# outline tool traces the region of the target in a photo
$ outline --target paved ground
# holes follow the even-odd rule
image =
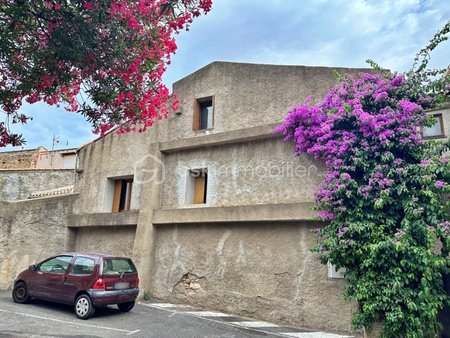
[[[29,304],[16,304],[12,301],[10,292],[1,291],[0,296],[0,337],[126,337],[162,337],[175,338],[180,337],[187,338],[191,337],[218,338],[257,337],[292,337],[315,338],[334,338],[345,337],[339,335],[320,332],[307,332],[292,328],[282,327],[265,322],[257,321],[246,318],[237,317],[222,313],[200,310],[189,307],[163,303],[137,304],[130,313],[121,313],[114,306],[99,310],[94,317],[86,321],[77,319],[71,306],[61,305],[39,301],[34,301]]]

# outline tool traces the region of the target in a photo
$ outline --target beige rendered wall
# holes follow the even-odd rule
[[[261,319],[282,324],[290,324],[296,326],[341,331],[350,331],[350,321],[353,305],[345,302],[342,296],[344,288],[342,279],[328,279],[325,266],[321,265],[310,250],[315,244],[315,239],[310,230],[318,225],[313,223],[278,223],[197,224],[187,225],[164,225],[156,226],[153,281],[153,295],[168,301],[192,304],[198,306]]]
[[[289,110],[295,106],[303,103],[305,98],[312,95],[319,101],[337,81],[334,76],[333,70],[349,74],[357,74],[368,69],[331,68],[323,67],[289,66],[238,63],[228,62],[214,62],[210,64],[173,84],[173,90],[178,96],[180,100],[181,115],[171,115],[168,122],[168,139],[172,140],[200,136],[209,133],[216,133],[268,124],[282,121]],[[193,105],[196,98],[214,96],[214,129],[210,131],[192,131]]]
[[[12,203],[0,202],[0,290],[11,288],[14,280],[18,273],[25,269],[30,265],[51,255],[59,253],[64,251],[66,238],[66,226],[68,216],[71,212],[72,205],[77,195],[68,195],[55,197],[30,200]]]
[[[132,256],[133,250],[133,246],[135,238],[136,226],[126,226],[104,227],[99,227],[95,226],[91,227],[72,229],[75,233],[73,245],[73,250],[79,252],[97,252],[115,255],[119,255]]]
[[[305,155],[294,157],[292,144],[288,144],[277,138],[249,142],[201,148],[197,149],[171,153],[164,156],[164,163],[165,179],[163,183],[161,206],[165,208],[172,208],[189,206],[186,202],[186,194],[188,194],[189,169],[207,168],[208,173],[207,192],[207,206],[248,205],[255,204],[305,202],[313,200],[313,193],[321,181],[321,174],[323,170],[323,165],[309,156]]]
[[[135,181],[133,185],[131,203],[131,209],[135,210],[139,209],[142,187],[139,183],[141,175],[148,162],[153,160],[147,156],[150,152],[151,145],[156,142],[156,130],[152,129],[144,134],[131,132],[131,133],[120,135],[113,131],[103,138],[98,140],[83,148],[79,152],[79,158],[77,168],[78,173],[76,179],[75,191],[83,195],[83,198],[78,201],[74,208],[74,213],[100,213],[111,212],[112,208],[112,198],[114,190],[114,185],[112,179],[134,177]]]

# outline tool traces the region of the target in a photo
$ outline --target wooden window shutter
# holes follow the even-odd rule
[[[119,211],[120,206],[121,188],[122,184],[122,180],[116,180],[115,182],[114,193],[112,209],[113,214],[114,213],[118,213]]]
[[[200,104],[197,99],[194,99],[193,108],[193,130],[200,130],[201,128],[201,120],[200,115],[201,117],[200,108]]]
[[[205,203],[205,194],[206,182],[206,178],[205,174],[203,174],[195,178],[194,197],[194,204],[200,204]]]

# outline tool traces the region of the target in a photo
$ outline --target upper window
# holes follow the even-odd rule
[[[132,187],[133,179],[119,179],[115,181],[113,203],[112,208],[112,212],[117,213],[117,212],[126,211],[130,210],[131,200]]]
[[[207,98],[196,99],[194,103],[193,130],[201,130],[212,129],[214,125],[214,97],[205,97]]]
[[[65,273],[70,262],[72,258],[72,256],[58,256],[45,261],[41,263],[38,269],[38,271],[46,272],[59,273],[63,274]]]
[[[435,121],[434,125],[430,127],[424,127],[422,131],[422,134],[424,138],[436,138],[445,137],[444,129],[443,118],[442,114],[434,114],[432,116]]]
[[[83,257],[77,257],[74,263],[70,272],[71,274],[82,275],[91,275],[94,269],[95,263],[93,259],[91,259]]]

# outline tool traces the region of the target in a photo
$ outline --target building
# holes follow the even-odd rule
[[[9,249],[12,257],[0,264],[3,275],[12,276],[32,261],[40,248],[39,240],[46,240],[45,254],[65,250],[96,251],[132,255],[140,270],[141,290],[166,301],[186,303],[198,306],[295,326],[349,332],[351,315],[356,305],[343,301],[344,284],[338,273],[320,264],[310,250],[315,245],[315,238],[310,229],[323,225],[316,221],[313,207],[313,192],[321,181],[322,164],[305,155],[293,157],[293,147],[272,133],[272,128],[280,124],[289,109],[301,103],[312,94],[319,100],[335,82],[333,68],[317,67],[261,65],[223,62],[215,62],[174,83],[173,91],[180,97],[180,109],[158,123],[145,134],[109,134],[79,149],[77,153],[75,192],[57,198],[39,198],[32,201],[0,204],[0,210],[11,210],[0,214],[0,224],[12,224],[2,237],[8,240],[7,249],[0,249],[0,259]],[[429,137],[444,137],[450,133],[450,110],[432,112],[442,125],[437,129],[423,131]],[[14,251],[20,240],[28,246],[24,255]],[[365,69],[337,69],[340,73],[357,74]],[[25,219],[34,226],[25,228],[19,223]],[[37,240],[31,241],[21,237],[37,235]],[[24,209],[30,210],[26,217],[17,212]]]
[[[9,202],[42,196],[64,194],[68,191],[73,191],[74,178],[74,172],[77,148],[49,151],[43,147],[39,147],[35,149],[15,151],[0,152],[0,199]]]

